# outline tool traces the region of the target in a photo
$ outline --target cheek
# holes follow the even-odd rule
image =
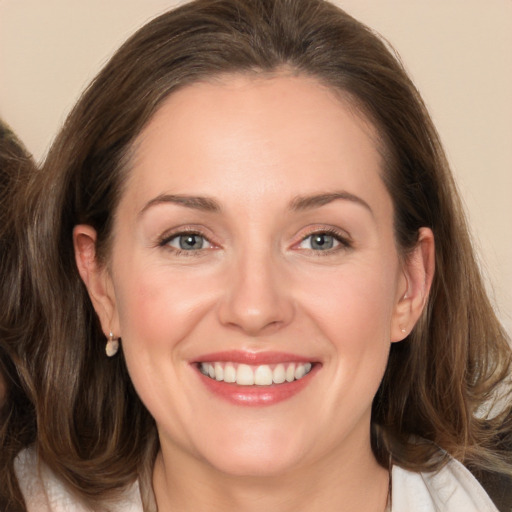
[[[163,340],[168,347],[184,337],[200,316],[206,305],[211,302],[211,293],[208,286],[206,276],[193,275],[164,268],[139,268],[135,265],[125,277],[119,276],[120,285],[116,290],[116,299],[122,337],[131,343],[137,343],[141,341],[149,345],[159,345]]]
[[[211,290],[217,288],[208,277],[199,273],[187,273],[160,266],[141,265],[134,261],[125,262],[120,267],[116,278],[117,286],[115,292],[124,357],[133,383],[140,397],[157,421],[166,424],[172,423],[172,429],[181,429],[178,418],[191,414],[190,405],[185,399],[187,382],[183,378],[183,370],[186,365],[184,354],[189,339],[204,315],[214,302]],[[174,393],[179,388],[181,393]]]
[[[353,265],[330,276],[316,277],[316,293],[303,291],[305,311],[320,331],[319,335],[330,344],[334,380],[338,383],[340,389],[357,388],[357,396],[366,395],[367,401],[372,399],[377,389],[386,367],[390,347],[391,329],[395,301],[398,266],[388,268],[372,265]]]
[[[302,294],[311,311],[311,315],[319,319],[332,334],[331,338],[337,338],[341,335],[345,338],[374,340],[378,341],[384,336],[389,338],[392,317],[395,304],[396,286],[396,269],[390,268],[375,267],[370,265],[353,265],[329,274],[315,276],[315,287],[302,290]]]

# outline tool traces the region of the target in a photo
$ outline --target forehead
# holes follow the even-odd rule
[[[145,128],[134,145],[128,188],[138,197],[155,195],[164,192],[190,192],[217,196],[227,189],[232,191],[249,183],[260,190],[260,200],[267,198],[269,191],[286,184],[290,193],[308,193],[315,189],[338,187],[361,189],[382,188],[381,176],[382,162],[376,130],[356,108],[350,98],[307,76],[256,76],[252,75],[225,75],[215,80],[189,85],[170,95]]]

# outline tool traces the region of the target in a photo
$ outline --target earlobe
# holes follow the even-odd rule
[[[97,238],[96,231],[90,225],[76,225],[73,230],[73,239],[75,255],[75,259],[79,273],[85,285],[94,308],[100,320],[103,331],[107,338],[111,331],[115,331],[119,336],[119,328],[113,288],[110,276],[106,267],[99,262],[96,256],[96,242]]]
[[[403,340],[409,335],[422,313],[427,301],[435,270],[435,245],[434,236],[430,228],[420,228],[417,245],[407,257],[403,268],[404,280],[404,289],[399,290],[399,297],[396,304],[394,316],[392,324],[391,341],[395,342]]]

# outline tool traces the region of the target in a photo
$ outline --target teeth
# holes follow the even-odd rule
[[[284,365],[282,364],[278,364],[274,370],[273,373],[273,382],[277,384],[280,384],[286,381],[286,374]]]
[[[236,383],[240,385],[254,385],[254,373],[252,369],[249,365],[239,364],[236,375]]]
[[[227,383],[235,383],[239,385],[252,386],[252,385],[267,386],[274,384],[281,384],[285,382],[290,382],[301,379],[311,371],[312,367],[312,363],[291,363],[272,365],[266,365],[252,366],[243,364],[216,362],[210,363],[201,363],[199,366],[200,372],[209,377],[218,381],[223,381]]]
[[[224,380],[224,370],[221,364],[219,363],[215,363],[214,368],[215,372],[215,376],[216,380],[220,381]]]
[[[300,365],[296,367],[295,372],[295,379],[301,379],[305,374],[305,367],[302,365]]]
[[[258,366],[254,374],[254,383],[257,385],[267,386],[273,384],[273,373],[269,366],[265,365],[260,365],[262,366]]]
[[[224,382],[231,383],[235,383],[236,381],[236,370],[234,365],[230,363],[227,363],[224,369]]]

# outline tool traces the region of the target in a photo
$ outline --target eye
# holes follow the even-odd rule
[[[163,245],[166,245],[182,251],[196,251],[211,248],[212,244],[203,236],[197,233],[182,233],[180,234],[176,234],[164,241]]]
[[[299,249],[303,249],[317,251],[327,251],[336,250],[343,247],[350,247],[350,244],[347,240],[336,233],[324,232],[315,232],[304,238],[298,246]]]

